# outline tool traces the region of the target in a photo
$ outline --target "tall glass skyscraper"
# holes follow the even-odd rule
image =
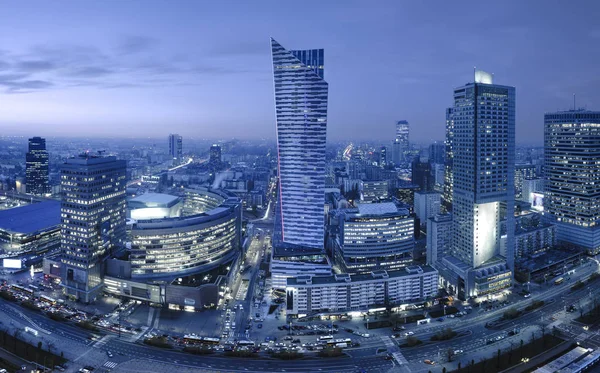
[[[46,148],[46,139],[39,137],[34,137],[29,139],[28,146],[28,151],[26,155],[26,192],[29,194],[42,195],[50,192],[49,183],[49,157]]]
[[[279,217],[282,242],[312,248],[324,248],[324,211],[325,161],[328,91],[328,84],[324,79],[324,49],[288,51],[275,40],[271,39],[277,131],[279,176]]]
[[[113,156],[95,156],[88,154],[67,159],[61,170],[61,187],[62,191],[61,212],[61,236],[62,284],[67,295],[83,302],[90,302],[96,299],[102,288],[102,282],[104,259],[111,253],[124,246],[126,231],[126,162]]]
[[[474,268],[482,266],[500,254],[501,224],[501,205],[505,205],[505,217],[507,221],[507,247],[506,260],[511,269],[514,259],[513,251],[514,231],[514,184],[515,130],[515,88],[493,84],[491,75],[477,70],[474,82],[454,90],[454,105],[452,117],[454,123],[453,148],[453,255]]]
[[[177,134],[170,134],[169,137],[169,154],[174,161],[174,163],[178,164],[182,162],[183,158],[182,153],[182,136],[181,136]]]
[[[405,155],[408,150],[409,152],[409,137],[410,127],[408,121],[404,120],[396,121],[396,136],[392,145],[392,159],[395,164],[398,165],[406,161]]]
[[[546,177],[544,209],[555,219],[557,226],[557,240],[580,247],[593,254],[600,253],[600,111],[573,110],[545,114],[544,141],[545,146],[544,151],[545,160],[544,169]]]

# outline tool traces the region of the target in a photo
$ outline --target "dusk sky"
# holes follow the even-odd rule
[[[517,142],[542,143],[543,112],[572,108],[572,94],[577,93],[577,106],[600,110],[600,47],[599,2],[537,1],[478,2],[422,1],[311,1],[293,2],[271,1],[25,1],[3,2],[0,8],[0,135],[138,136],[165,137],[172,131],[187,137],[218,138],[275,138],[275,120],[270,45],[271,35],[287,49],[325,48],[325,78],[329,83],[328,140],[369,139],[392,141],[395,120],[406,119],[411,123],[411,140],[422,142],[444,139],[445,108],[452,105],[453,88],[472,81],[473,66],[495,73],[495,83],[515,86],[517,94]]]

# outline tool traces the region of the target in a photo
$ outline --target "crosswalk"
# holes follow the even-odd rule
[[[391,339],[391,338],[387,336],[383,336],[381,339],[395,360],[399,365],[408,365],[409,363],[408,361],[399,350],[399,349],[396,345]]]
[[[100,348],[108,343],[114,336],[112,335],[106,335],[94,343],[93,347],[96,348]]]
[[[104,363],[103,366],[104,367],[111,369],[115,368],[118,364],[118,363],[110,361],[108,361]]]

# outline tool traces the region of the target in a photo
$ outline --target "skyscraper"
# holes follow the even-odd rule
[[[548,113],[544,117],[544,152],[545,160],[544,169],[546,177],[544,209],[555,219],[557,226],[557,240],[586,249],[589,253],[597,254],[600,250],[600,162],[600,111],[576,110]]]
[[[429,158],[431,163],[436,164],[444,164],[446,148],[445,150],[445,144],[440,142],[435,142],[429,145]]]
[[[277,139],[278,145],[279,205],[280,216],[278,220],[282,242],[299,245],[309,248],[322,248],[324,243],[324,216],[325,156],[327,118],[328,84],[324,79],[324,49],[288,51],[275,40],[271,39],[275,97]]]
[[[67,159],[61,170],[62,201],[61,206],[61,229],[62,243],[61,247],[62,273],[62,283],[65,293],[83,302],[93,301],[101,291],[104,262],[108,254],[122,247],[125,241],[126,197],[126,162],[113,156],[98,156],[85,154]]]
[[[514,204],[515,106],[515,87],[493,85],[492,75],[481,71],[476,71],[475,82],[455,89],[454,94],[454,161],[453,165],[454,187],[453,196],[454,254],[463,261],[473,267],[479,267],[500,254],[500,238],[501,204],[506,204],[507,225],[513,229],[509,229],[507,238],[511,238],[514,227]],[[506,259],[512,263],[513,258],[508,255]],[[508,239],[507,248],[513,248]]]
[[[492,75],[479,70],[475,71],[475,82],[454,89],[452,150],[453,197],[452,246],[449,254],[438,259],[438,268],[449,285],[449,290],[461,299],[493,293],[511,287],[514,264],[514,183],[515,151],[515,88],[493,84]],[[506,244],[501,246],[501,238],[504,234]],[[502,223],[506,219],[506,230],[502,231]]]
[[[182,152],[182,136],[181,136],[177,134],[170,134],[169,137],[169,153],[170,157],[174,160],[174,163],[178,164],[182,162],[182,157],[183,159]]]
[[[213,144],[210,148],[209,163],[212,165],[217,165],[221,163],[221,147],[217,144]]]
[[[384,167],[386,167],[388,163],[387,152],[387,148],[384,146],[383,145],[380,149],[379,158],[380,156],[379,162],[379,166]]]
[[[396,136],[394,141],[392,145],[392,150],[393,162],[398,165],[399,164],[406,161],[405,155],[409,150],[409,123],[405,120],[401,120],[396,123]]]
[[[26,192],[29,194],[42,195],[50,192],[48,176],[49,178],[49,157],[46,148],[46,139],[39,137],[34,137],[29,139],[28,146],[28,151],[26,155]]]
[[[448,212],[452,210],[453,180],[453,168],[454,148],[453,144],[454,138],[454,131],[453,108],[446,108],[446,127],[445,150],[446,151],[445,160],[444,187],[442,205],[443,209]]]

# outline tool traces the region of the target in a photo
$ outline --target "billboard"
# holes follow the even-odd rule
[[[541,193],[531,193],[531,203],[532,209],[540,211],[544,211],[543,203],[544,195]]]
[[[21,259],[3,259],[3,267],[6,268],[17,269],[21,269],[22,267],[22,263]]]

